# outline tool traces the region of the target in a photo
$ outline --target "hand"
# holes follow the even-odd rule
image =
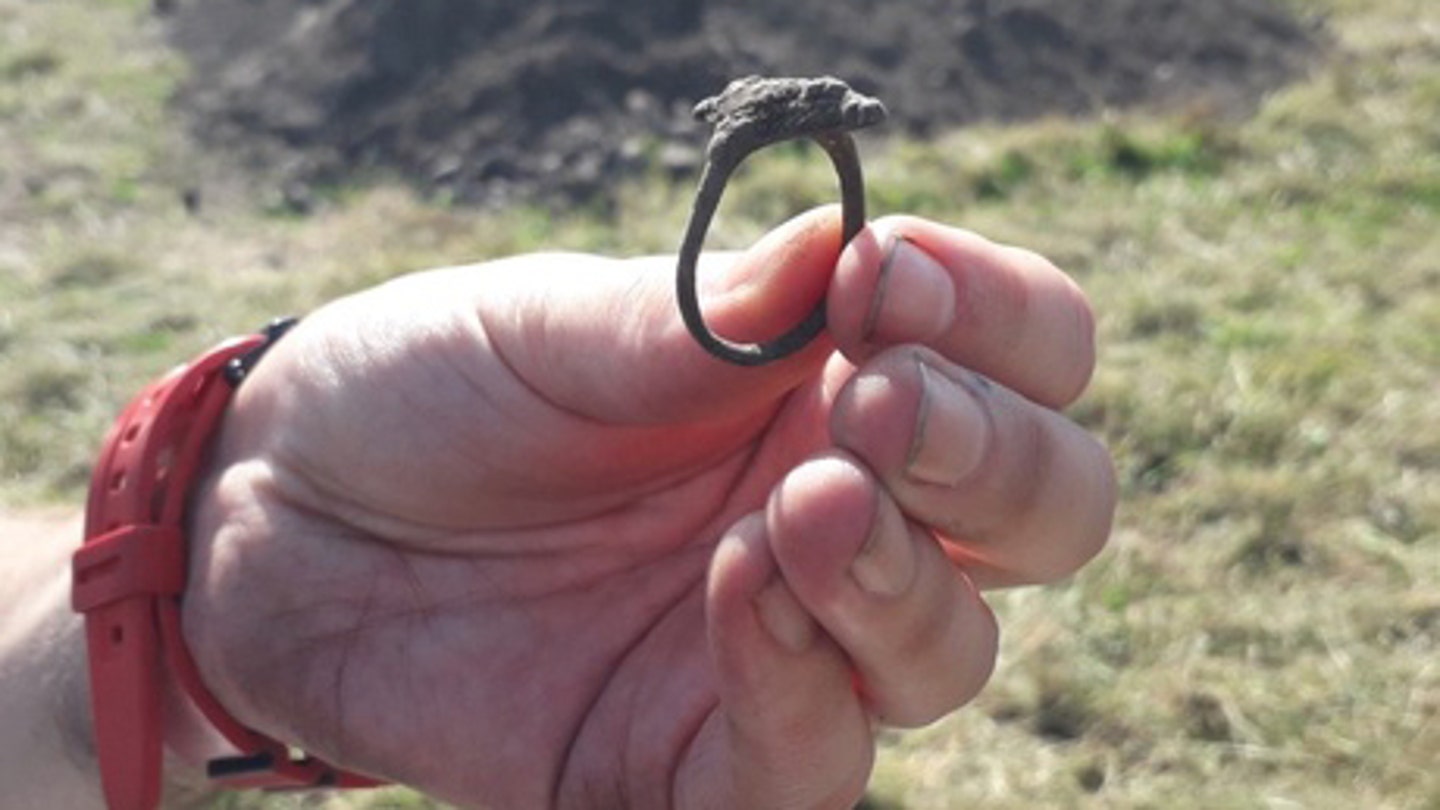
[[[828,294],[829,334],[797,355],[762,369],[735,368],[706,356],[683,329],[672,299],[672,259],[609,260],[579,255],[537,255],[410,276],[330,305],[307,318],[268,355],[236,396],[213,461],[214,474],[194,499],[192,577],[184,607],[185,633],[212,692],[244,723],[343,765],[412,785],[451,802],[504,807],[843,807],[862,794],[873,755],[873,724],[923,725],[971,700],[992,671],[998,631],[978,589],[1058,579],[1097,553],[1107,535],[1116,497],[1108,455],[1058,411],[1082,391],[1093,366],[1093,319],[1077,286],[1040,257],[913,217],[875,222],[836,260],[839,212],[828,208],[787,223],[742,256],[707,256],[706,318],[717,333],[745,341],[779,334]]]

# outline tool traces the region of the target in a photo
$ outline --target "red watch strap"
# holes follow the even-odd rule
[[[359,787],[381,784],[374,779],[338,770],[313,757],[292,758],[286,745],[244,727],[226,712],[203,685],[180,631],[179,598],[185,587],[186,559],[183,525],[187,495],[233,391],[226,369],[245,371],[246,360],[265,347],[272,335],[229,340],[149,386],[127,406],[108,436],[91,480],[84,543],[73,558],[72,603],[85,616],[96,746],[107,804],[113,810],[152,810],[160,799],[162,759],[161,666],[167,666],[190,700],[241,755],[211,763],[212,776],[224,786],[286,788],[314,786]]]

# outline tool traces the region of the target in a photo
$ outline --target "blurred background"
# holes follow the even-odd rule
[[[216,340],[404,272],[545,248],[629,254],[675,251],[706,140],[688,109],[738,75],[836,75],[887,102],[893,120],[861,138],[872,214],[912,211],[1046,253],[1086,287],[1100,317],[1101,365],[1091,391],[1071,412],[1115,451],[1124,493],[1111,547],[1073,580],[993,597],[1006,635],[995,681],[973,706],[925,730],[885,733],[867,807],[1440,808],[1440,6],[1432,0],[751,0],[627,3],[616,0],[304,0],[0,0],[0,514],[23,517],[79,504],[94,449],[118,406],[144,381]],[[711,246],[742,246],[792,213],[836,198],[828,161],[800,143],[757,154],[737,178],[711,233]],[[352,796],[224,797],[215,808],[434,807],[420,796],[393,790]]]

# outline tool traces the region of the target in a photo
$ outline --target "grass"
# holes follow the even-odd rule
[[[996,596],[1006,631],[1000,672],[974,707],[922,731],[887,735],[872,789],[876,807],[1440,808],[1440,393],[1440,9],[1430,0],[1290,0],[1300,10],[1327,16],[1338,54],[1241,123],[1204,110],[971,129],[924,143],[865,143],[874,212],[914,211],[1046,252],[1080,279],[1099,311],[1103,360],[1094,387],[1073,413],[1113,447],[1125,489],[1116,534],[1108,552],[1071,582]],[[0,0],[0,502],[75,501],[96,441],[122,398],[153,374],[217,338],[407,270],[546,247],[631,253],[673,250],[690,187],[653,179],[625,186],[613,212],[459,211],[382,184],[339,190],[310,217],[278,216],[260,193],[223,183],[195,217],[180,202],[188,187],[214,170],[176,131],[164,103],[184,70],[157,42],[138,2]],[[795,209],[835,196],[827,165],[813,153],[768,153],[738,179],[713,232],[712,245],[740,245]],[[430,807],[422,798],[396,793],[346,800],[345,807]],[[227,799],[217,807],[312,807],[293,798]]]

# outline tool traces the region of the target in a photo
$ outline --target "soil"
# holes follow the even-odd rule
[[[307,184],[341,180],[377,170],[392,171],[461,202],[505,203],[516,199],[571,200],[601,193],[615,177],[656,165],[688,173],[699,164],[706,135],[690,116],[692,105],[741,75],[835,75],[885,101],[892,114],[886,130],[922,135],[983,120],[1009,121],[1053,114],[1078,115],[1133,105],[1202,105],[1229,113],[1245,113],[1261,95],[1304,72],[1324,46],[1318,26],[1293,19],[1273,0],[677,0],[638,4],[624,0],[189,0],[156,2],[157,13],[167,14],[174,43],[191,59],[194,77],[179,102],[201,139],[270,176],[287,178],[302,203]]]

